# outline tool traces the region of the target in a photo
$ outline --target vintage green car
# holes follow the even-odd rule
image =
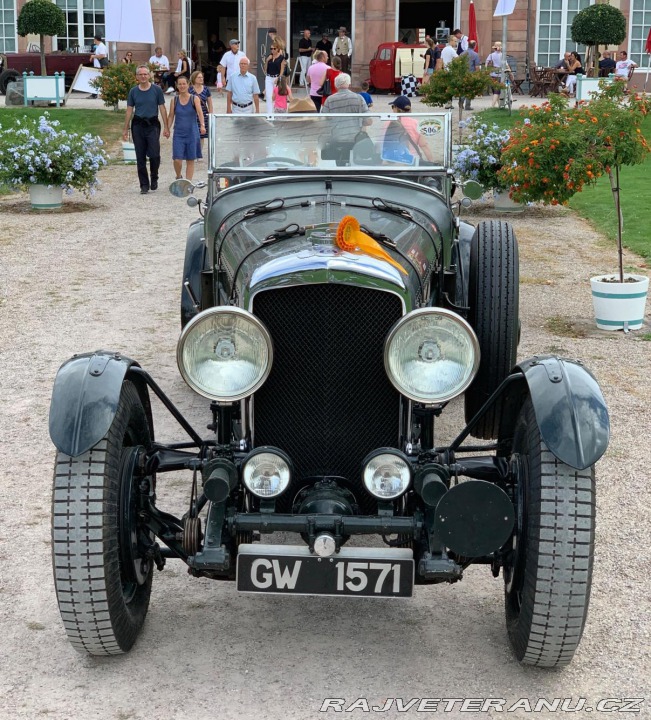
[[[493,220],[474,227],[459,219],[452,171],[449,113],[421,114],[212,116],[210,169],[205,202],[193,194],[197,187],[182,179],[170,189],[199,208],[202,217],[190,225],[183,273],[178,367],[189,388],[205,398],[209,433],[196,431],[138,362],[107,350],[76,355],[61,366],[53,390],[49,430],[58,452],[54,479],[53,552],[57,596],[66,631],[74,647],[95,655],[123,653],[132,647],[148,611],[154,569],[173,559],[186,563],[192,575],[233,581],[241,592],[390,598],[411,597],[414,585],[457,582],[470,564],[487,565],[494,577],[504,576],[507,633],[519,661],[551,668],[569,663],[581,639],[589,602],[595,529],[594,465],[608,447],[608,411],[597,382],[581,362],[548,355],[516,361],[519,334],[518,249],[511,225]],[[187,504],[177,510],[158,507],[156,492],[169,471],[188,471]],[[155,442],[150,401],[153,392],[177,421],[185,436],[175,445]],[[450,401],[463,395],[466,423],[451,442],[440,444],[435,423]]]

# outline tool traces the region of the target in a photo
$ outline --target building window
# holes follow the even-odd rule
[[[83,51],[90,52],[94,35],[98,32],[103,38],[105,27],[104,0],[56,0],[56,4],[63,10],[66,16],[66,34],[57,36],[56,45],[56,50]]]
[[[0,0],[0,52],[15,52],[17,48],[16,45],[16,21],[15,0]]]
[[[628,51],[629,55],[629,59],[636,63],[641,67],[648,66],[649,60],[649,56],[645,53],[646,42],[651,24],[651,0],[633,0],[630,22],[630,30],[629,34],[630,42]]]
[[[549,67],[555,65],[566,51],[576,51],[581,54],[582,60],[585,47],[571,41],[571,28],[574,18],[578,12],[592,4],[594,0],[541,0],[538,10],[537,27],[537,46],[536,60],[538,65]]]

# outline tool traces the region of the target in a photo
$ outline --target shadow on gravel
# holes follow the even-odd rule
[[[79,213],[97,209],[97,206],[89,202],[77,202],[64,200],[64,204],[61,208],[48,210],[36,210],[32,208],[29,200],[26,198],[15,201],[5,201],[0,204],[0,208],[2,212],[18,214],[31,214],[35,216],[68,214]]]

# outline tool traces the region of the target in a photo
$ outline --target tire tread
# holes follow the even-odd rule
[[[143,409],[134,386],[128,380],[123,387],[120,407],[106,437],[85,453],[74,458],[59,452],[55,461],[52,506],[52,554],[55,587],[62,621],[70,642],[77,650],[93,655],[112,655],[124,653],[133,645],[146,613],[151,590],[151,573],[146,584],[138,588],[139,598],[133,613],[121,601],[121,587],[116,588],[115,578],[120,576],[117,547],[119,454],[130,413],[136,413],[138,424],[146,423]]]

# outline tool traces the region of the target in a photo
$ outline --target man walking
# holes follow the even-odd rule
[[[135,149],[137,168],[141,194],[147,194],[151,188],[152,192],[158,189],[158,178],[160,163],[160,135],[161,127],[158,117],[159,111],[163,120],[164,128],[163,133],[165,138],[169,138],[170,134],[164,95],[160,87],[152,84],[150,79],[151,75],[147,65],[140,65],[136,70],[136,78],[139,84],[130,90],[127,101],[127,106],[123,137],[124,142],[128,139],[129,127],[131,121],[131,133]],[[150,161],[150,178],[147,169],[147,156]]]
[[[240,50],[240,41],[237,39],[232,39],[229,43],[230,50],[224,53],[217,69],[217,87],[220,92],[224,84],[224,73],[226,73],[225,81],[227,82],[231,74],[233,75],[237,74],[238,67],[241,59],[245,57],[244,52]]]
[[[462,53],[462,56],[466,57],[468,62],[470,71],[474,72],[480,69],[481,63],[481,58],[475,49],[477,44],[475,40],[468,41],[468,49]],[[465,98],[465,110],[472,110],[470,98]]]
[[[299,51],[299,61],[301,66],[300,81],[301,86],[305,87],[306,83],[306,72],[310,64],[311,56],[313,51],[313,47],[311,37],[311,31],[307,29],[303,31],[303,36],[299,41],[298,47]]]
[[[228,79],[226,87],[227,99],[227,114],[246,114],[259,113],[259,98],[260,90],[257,78],[253,74],[249,72],[250,60],[244,55],[239,62],[239,73],[230,73]]]
[[[342,68],[342,73],[350,73],[353,48],[352,40],[346,34],[346,27],[340,27],[338,36],[335,40],[332,47],[332,53],[333,57],[340,57]]]

